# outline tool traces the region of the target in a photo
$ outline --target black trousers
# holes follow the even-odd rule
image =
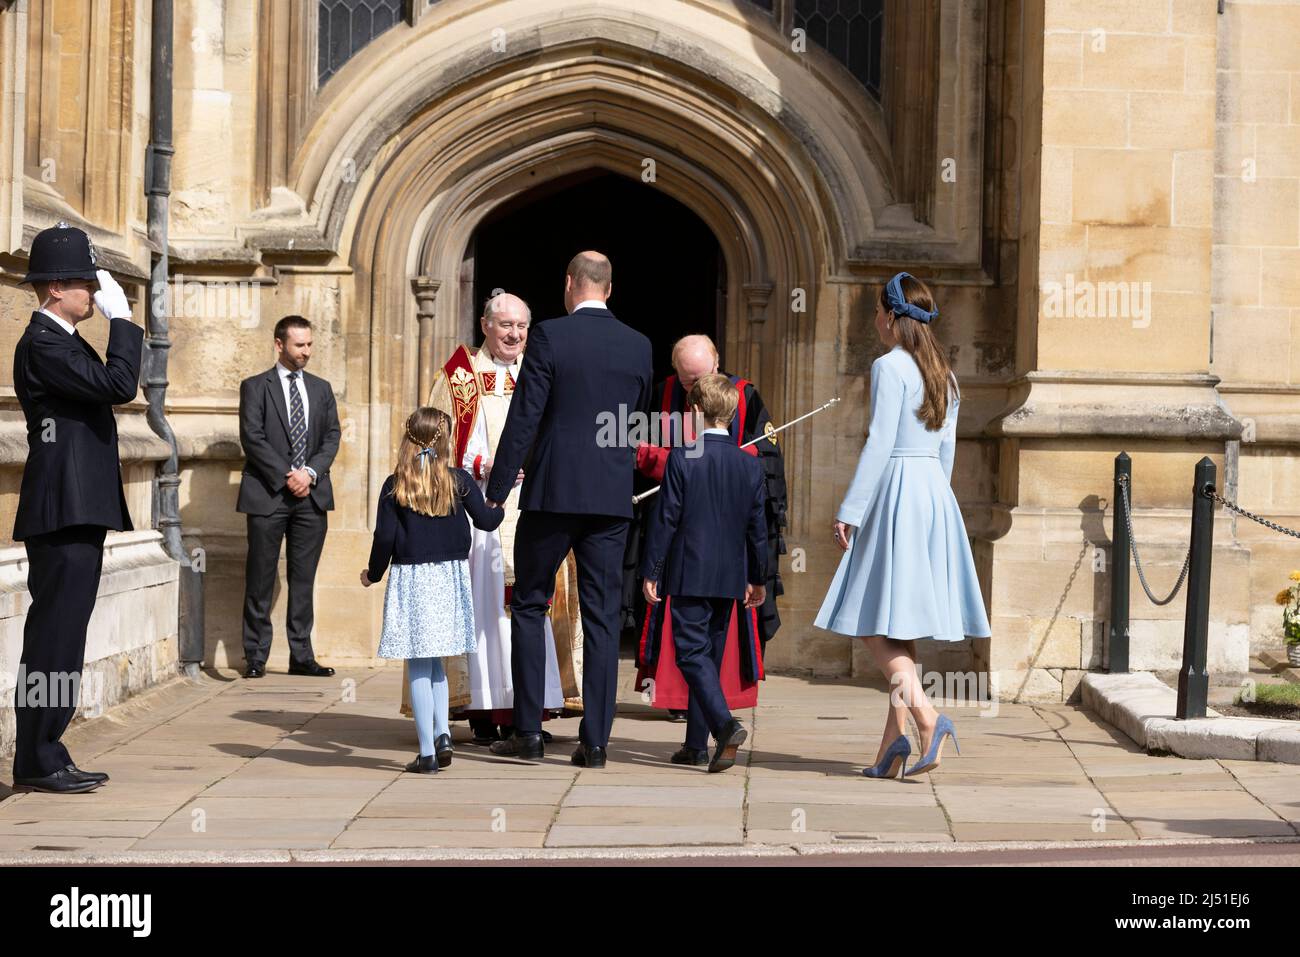
[[[583,688],[584,715],[579,730],[580,740],[590,747],[607,747],[616,709],[622,588],[622,564],[629,519],[613,516],[525,511],[520,514],[514,546],[515,578],[511,602],[512,670],[516,730],[521,733],[540,733],[545,691],[545,615],[554,593],[556,572],[571,549],[577,565],[580,610],[583,627]]]
[[[685,746],[697,749],[707,749],[709,732],[716,732],[732,718],[721,687],[720,675],[729,623],[736,601],[731,598],[672,596],[669,602],[677,665],[690,690]]]
[[[246,663],[265,664],[269,655],[273,634],[270,614],[282,541],[287,540],[286,554],[288,601],[286,629],[292,662],[302,664],[315,658],[310,639],[314,622],[313,592],[314,580],[327,530],[328,513],[318,508],[309,495],[299,498],[286,488],[275,510],[269,516],[247,515],[248,546],[243,621],[243,644]]]
[[[87,626],[93,611],[102,569],[103,545],[107,529],[102,526],[76,525],[26,539],[25,544],[29,563],[28,586],[32,601],[25,620],[23,647],[15,695],[16,743],[13,770],[15,779],[48,776],[73,762],[60,739],[74,715],[77,702],[67,691],[79,687],[85,652]]]

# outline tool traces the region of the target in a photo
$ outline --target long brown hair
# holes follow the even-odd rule
[[[424,515],[437,517],[449,515],[456,507],[457,487],[449,469],[451,421],[446,413],[431,407],[420,407],[410,415],[398,453],[393,493],[398,504]],[[430,451],[422,455],[424,448]]]
[[[930,432],[941,430],[946,419],[951,396],[956,394],[956,380],[951,368],[929,323],[919,321],[909,316],[893,313],[887,300],[885,287],[881,286],[879,302],[885,313],[893,315],[893,328],[900,344],[914,359],[922,376],[924,388],[924,399],[916,414]],[[909,275],[901,279],[900,283],[906,301],[929,313],[936,311],[934,297],[925,283]]]

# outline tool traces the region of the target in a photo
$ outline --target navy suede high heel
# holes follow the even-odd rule
[[[951,736],[959,756],[960,750],[952,723],[947,716],[941,714],[936,723],[930,746],[926,753],[906,776],[912,776],[927,772],[940,764],[942,744],[945,735]]]
[[[874,766],[863,769],[862,774],[870,778],[886,778],[895,776],[896,763],[901,762],[899,777],[906,773],[906,759],[911,753],[911,747],[906,735],[901,735],[890,744],[880,762]]]

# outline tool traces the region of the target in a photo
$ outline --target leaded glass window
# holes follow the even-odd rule
[[[318,85],[323,86],[342,66],[371,41],[401,21],[403,0],[318,0]]]
[[[881,67],[884,31],[884,0],[793,0],[793,26],[805,30],[808,38],[828,52],[851,72],[874,99],[881,99]]]

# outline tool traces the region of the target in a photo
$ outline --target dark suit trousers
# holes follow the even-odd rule
[[[74,674],[78,688],[84,660],[87,626],[93,611],[102,568],[103,544],[107,529],[102,526],[78,525],[27,538],[25,544],[29,563],[28,586],[32,601],[26,617],[18,684],[15,697],[16,729],[15,778],[44,777],[65,767],[73,761],[60,739],[74,715],[77,701],[69,696]]]
[[[669,601],[677,665],[690,690],[685,746],[697,749],[707,749],[709,732],[716,732],[732,718],[721,687],[720,675],[729,623],[736,600],[729,598],[672,596]]]
[[[248,544],[243,622],[243,643],[246,662],[264,664],[269,656],[273,633],[270,614],[282,541],[287,538],[286,564],[287,568],[288,606],[286,629],[292,663],[304,663],[314,658],[311,637],[314,622],[313,593],[314,580],[327,529],[328,514],[313,503],[310,495],[299,498],[285,488],[275,510],[268,516],[247,515]]]
[[[630,519],[620,517],[524,510],[517,525],[514,553],[516,579],[511,604],[512,666],[515,728],[522,733],[540,732],[545,690],[545,616],[554,592],[557,571],[571,549],[575,556],[583,634],[583,687],[584,715],[579,730],[580,740],[590,747],[607,747],[615,713],[617,692],[623,556]]]

